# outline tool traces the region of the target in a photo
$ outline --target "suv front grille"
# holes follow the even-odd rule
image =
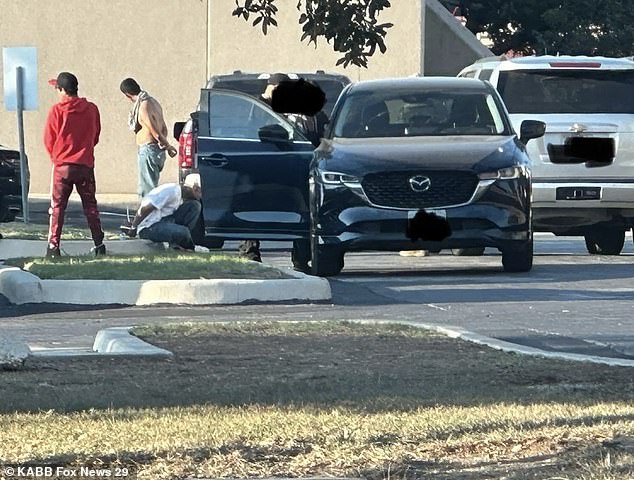
[[[383,207],[407,209],[436,208],[467,203],[473,195],[478,184],[478,178],[474,173],[457,171],[423,171],[395,172],[387,172],[370,174],[365,176],[362,182],[363,189],[367,197],[372,204]],[[414,191],[410,185],[410,179],[418,176],[428,177],[430,181],[429,189],[423,192]]]

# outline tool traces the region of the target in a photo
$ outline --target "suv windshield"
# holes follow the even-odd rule
[[[335,121],[333,132],[335,137],[357,138],[456,135],[482,135],[505,134],[506,129],[502,114],[493,96],[485,91],[470,92],[462,90],[423,91],[410,89],[406,90],[353,93],[346,98]]]
[[[616,114],[620,113],[629,114],[634,113],[634,70],[588,70],[572,69],[570,70],[526,70],[504,71],[499,72],[498,89],[510,113],[536,114],[551,113],[579,113],[586,114],[601,113]]]

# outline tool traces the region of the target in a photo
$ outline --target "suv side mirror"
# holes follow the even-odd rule
[[[174,124],[173,131],[173,135],[176,140],[179,140],[182,132],[186,124],[186,122],[175,122]]]
[[[258,134],[260,141],[264,142],[277,143],[288,143],[290,140],[289,132],[282,126],[278,124],[272,124],[270,125],[266,125],[262,127],[258,130]]]
[[[545,134],[546,125],[544,122],[535,120],[525,120],[521,123],[520,130],[520,140],[525,146],[529,140],[541,137]]]

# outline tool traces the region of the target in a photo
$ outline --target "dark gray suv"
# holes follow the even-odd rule
[[[22,195],[20,165],[20,156],[19,152],[0,145],[0,222],[10,222],[14,220],[16,216],[21,215],[22,211]]]
[[[242,72],[238,70],[230,74],[215,75],[210,78],[201,92],[201,98],[205,97],[207,90],[227,90],[240,92],[259,99],[271,74],[267,73],[252,73]],[[345,87],[352,81],[344,75],[328,73],[319,70],[313,73],[287,73],[291,79],[302,78],[316,83],[326,93],[326,103],[323,110],[330,118],[335,102]],[[176,124],[178,131],[174,130],[175,136],[179,141],[178,163],[179,167],[179,181],[183,180],[187,174],[197,171],[196,158],[197,146],[195,140],[194,124],[190,118],[183,126],[180,122]],[[200,112],[200,101],[196,109]]]

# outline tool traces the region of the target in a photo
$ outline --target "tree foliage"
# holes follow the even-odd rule
[[[563,2],[559,0],[441,0],[444,5],[452,11],[457,7],[459,12],[467,18],[466,27],[475,33],[487,32],[494,44],[492,49],[494,53],[501,54],[511,50],[522,53],[586,55],[629,56],[634,55],[634,0],[578,0]]]
[[[314,43],[316,48],[318,38],[322,37],[331,45],[335,51],[344,54],[337,60],[337,65],[352,65],[367,67],[368,59],[378,50],[384,54],[386,50],[385,38],[388,29],[392,27],[392,23],[380,23],[377,17],[384,10],[391,6],[389,0],[298,0],[296,7],[299,14],[299,23],[302,27],[301,41],[308,40],[308,44]],[[278,11],[275,0],[236,0],[236,7],[232,15],[248,21],[252,18],[252,26],[260,25],[265,36],[271,26],[277,26],[276,15]]]

